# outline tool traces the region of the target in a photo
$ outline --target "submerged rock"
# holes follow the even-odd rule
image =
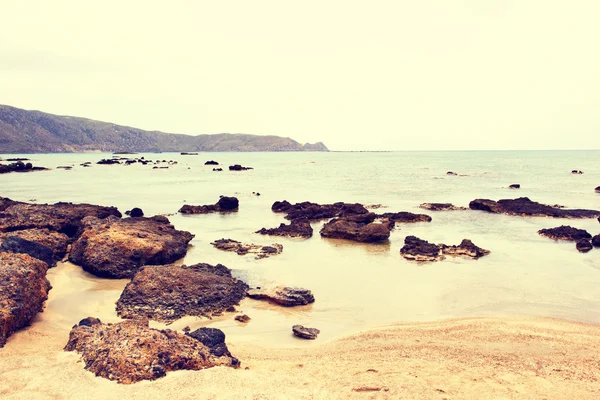
[[[255,232],[256,233],[266,235],[276,236],[308,238],[312,237],[313,233],[313,229],[310,224],[307,220],[296,219],[291,221],[289,225],[283,223],[278,227],[269,229],[263,228]]]
[[[69,241],[69,237],[63,233],[55,232],[45,229],[26,229],[28,230],[23,230],[8,232],[0,232],[0,243],[4,241],[9,237],[16,237],[50,248],[52,257],[40,258],[32,254],[28,251],[13,251],[32,255],[34,257],[48,263],[49,266],[54,266],[56,262],[62,260],[66,254]],[[40,250],[43,252],[39,255],[45,254],[47,250]],[[26,248],[29,247],[25,242]]]
[[[0,252],[0,348],[4,346],[8,337],[15,332],[28,325],[38,312],[41,312],[51,286],[46,278],[47,264],[26,254],[20,254],[5,252]]]
[[[232,278],[230,269],[220,264],[214,266],[202,263],[189,266],[168,265],[164,266],[148,266],[139,271],[127,285],[123,291],[117,303],[117,314],[123,318],[133,318],[142,317],[164,322],[170,322],[187,315],[208,317],[220,313],[237,304],[245,297],[248,286],[243,282]]]
[[[532,201],[526,197],[514,199],[505,199],[496,201],[485,199],[477,199],[470,202],[469,207],[473,210],[479,210],[494,213],[500,213],[517,216],[547,216],[555,218],[594,218],[600,216],[600,211],[595,210],[573,209],[563,209],[557,208]]]
[[[362,242],[375,242],[388,240],[395,223],[387,219],[380,221],[376,221],[377,216],[373,213],[365,214],[354,215],[333,219],[324,225],[320,232],[321,236],[328,238],[344,239]]]
[[[593,247],[592,242],[588,239],[580,239],[576,244],[576,248],[579,252],[586,253],[590,251]]]
[[[520,189],[521,185],[520,187],[520,184],[513,184],[509,185],[509,188],[512,189]]]
[[[397,212],[395,213],[385,213],[380,215],[379,217],[386,218],[390,219],[396,223],[408,223],[427,222],[431,222],[432,218],[430,216],[423,214],[416,214],[409,212]]]
[[[418,238],[414,236],[407,236],[404,241],[404,245],[400,250],[400,254],[406,259],[418,261],[439,261],[445,258],[442,254],[440,246]]]
[[[180,213],[187,214],[205,214],[215,212],[234,212],[238,211],[239,204],[239,200],[235,197],[230,197],[222,196],[216,204],[212,205],[192,206],[194,205],[184,205],[179,211]]]
[[[468,239],[463,239],[459,246],[454,246],[440,245],[444,255],[448,255],[456,257],[458,256],[462,256],[475,259],[488,255],[490,251],[479,247],[472,243],[472,241]]]
[[[232,171],[238,171],[251,170],[254,168],[250,167],[245,167],[238,164],[231,166],[229,166],[229,170]]]
[[[254,254],[256,259],[266,258],[272,255],[276,255],[281,253],[283,249],[283,245],[279,244],[273,244],[269,246],[265,246],[253,244],[246,244],[230,239],[220,239],[210,243],[217,249],[225,251],[235,252],[239,255]]]
[[[320,332],[320,330],[315,328],[308,328],[301,325],[295,325],[292,327],[292,331],[294,335],[295,336],[304,339],[312,340],[316,339],[318,335]]]
[[[324,219],[329,219],[334,217],[370,213],[363,205],[357,203],[353,204],[340,202],[332,204],[320,204],[308,202],[297,203],[293,205],[285,200],[280,202],[276,201],[272,206],[272,211],[286,213],[285,218],[289,220],[304,219],[302,220],[316,221]]]
[[[189,243],[194,236],[190,232],[176,230],[165,217],[137,218],[118,219],[114,217],[103,219],[92,217],[86,217],[83,221],[82,233],[73,244],[69,259],[76,264],[82,266],[84,270],[100,277],[115,278],[131,278],[144,265],[159,265],[171,263],[185,256]]]
[[[445,211],[462,210],[466,210],[469,209],[465,207],[455,206],[450,203],[423,203],[418,206],[421,208],[432,211]]]
[[[307,289],[279,286],[271,289],[254,289],[248,290],[247,297],[258,300],[265,300],[282,306],[289,307],[305,305],[312,303],[315,301],[311,291]]]
[[[19,173],[20,172],[30,172],[48,170],[48,168],[42,167],[35,167],[30,163],[24,163],[20,161],[15,162],[17,163],[5,164],[0,164],[0,174],[10,173],[15,172]]]
[[[206,161],[204,165],[219,165],[219,163],[218,162],[213,160],[208,160],[210,161]]]
[[[555,240],[559,240],[576,241],[582,239],[589,239],[593,236],[586,231],[582,229],[578,229],[570,226],[563,226],[552,228],[542,229],[538,231],[538,234]]]
[[[149,328],[147,320],[133,320],[112,324],[95,323],[76,326],[71,330],[65,351],[76,351],[82,355],[85,368],[98,376],[125,384],[129,384],[144,380],[154,380],[165,376],[167,372],[179,370],[199,370],[217,366],[239,367],[239,361],[228,354],[218,356],[213,353],[210,348],[195,338],[170,330],[160,330]]]

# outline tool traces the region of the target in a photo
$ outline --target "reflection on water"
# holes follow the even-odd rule
[[[224,153],[182,157],[177,154],[161,154],[160,159],[177,159],[181,163],[169,169],[154,170],[142,165],[77,167],[81,162],[98,160],[106,154],[43,155],[28,156],[38,164],[50,167],[73,164],[75,169],[0,176],[3,196],[26,201],[34,197],[40,202],[73,201],[117,206],[122,211],[141,206],[146,215],[175,213],[184,204],[214,204],[220,195],[235,194],[241,200],[239,213],[202,215],[173,215],[169,217],[176,227],[196,234],[184,263],[189,264],[200,262],[222,263],[252,286],[281,285],[309,287],[317,298],[313,306],[284,308],[246,298],[238,308],[253,319],[245,325],[233,320],[233,313],[210,319],[185,318],[169,326],[176,329],[209,325],[223,329],[230,338],[273,346],[308,346],[312,343],[293,339],[290,326],[298,323],[322,330],[318,342],[380,324],[464,316],[520,314],[544,315],[600,323],[600,249],[580,255],[571,243],[558,243],[538,235],[536,230],[568,223],[546,218],[520,218],[469,211],[431,212],[416,208],[422,202],[450,202],[461,206],[476,198],[512,198],[523,195],[542,202],[580,208],[600,208],[600,196],[593,191],[600,181],[599,151],[581,152],[286,153]],[[315,235],[307,240],[263,236],[253,233],[263,227],[274,227],[284,222],[283,215],[270,212],[272,202],[285,199],[292,202],[308,200],[318,202],[344,201],[387,205],[385,212],[406,211],[427,213],[433,217],[432,223],[398,224],[387,244],[364,244],[321,238],[318,233],[324,222],[314,223]],[[88,315],[107,321],[118,321],[114,306],[127,280],[99,280],[67,262],[48,272],[53,286],[46,311],[37,318],[38,323],[51,323],[66,329]],[[465,237],[493,253],[479,260],[449,259],[437,263],[417,264],[404,259],[398,254],[406,235],[414,235],[435,243],[458,244]],[[263,260],[216,250],[209,243],[220,237],[267,245],[276,242],[284,245],[283,254]],[[256,167],[253,171],[216,173],[202,163],[213,158],[225,165],[239,163]],[[597,220],[567,221],[596,235],[600,230]],[[523,185],[519,191],[506,189],[512,182]],[[571,176],[571,169],[583,170],[586,174]],[[469,176],[445,176],[448,170]],[[151,159],[157,155],[140,154]]]

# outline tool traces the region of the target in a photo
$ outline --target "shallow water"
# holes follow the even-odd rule
[[[37,173],[0,175],[1,196],[23,201],[49,202],[66,201],[116,206],[122,211],[141,206],[146,215],[167,214],[176,227],[196,234],[184,263],[223,263],[252,286],[274,284],[311,288],[317,301],[311,306],[287,309],[248,299],[237,308],[253,318],[246,326],[234,321],[231,314],[211,320],[185,318],[171,325],[176,329],[209,325],[223,329],[230,340],[247,341],[266,346],[310,346],[313,342],[294,340],[290,327],[298,323],[322,329],[317,343],[370,327],[401,321],[416,321],[465,316],[504,315],[537,315],[600,323],[600,248],[581,255],[572,242],[560,243],[538,236],[538,229],[568,224],[598,235],[600,227],[596,219],[567,221],[547,218],[520,218],[473,211],[429,212],[416,207],[423,202],[449,202],[465,206],[474,198],[500,199],[525,196],[540,202],[576,208],[600,209],[600,195],[593,192],[600,183],[600,151],[542,152],[405,152],[383,153],[201,153],[197,157],[174,154],[137,154],[148,159],[179,160],[179,164],[167,169],[154,169],[149,165],[78,167],[81,162],[110,158],[108,153],[29,155],[35,164],[52,168],[61,165],[75,165],[72,171],[57,169]],[[314,223],[315,236],[307,241],[257,235],[252,232],[284,222],[283,215],[270,212],[272,202],[285,199],[293,203],[307,200],[322,203],[340,201],[387,205],[381,212],[406,211],[427,213],[433,217],[432,223],[399,224],[386,244],[364,244],[320,238],[318,232],[323,223]],[[88,314],[117,322],[114,304],[127,280],[108,281],[94,277],[69,264],[62,264],[48,273],[53,286],[47,306],[53,317],[51,322],[67,329]],[[438,263],[419,264],[403,259],[398,253],[406,235],[415,235],[435,243],[458,244],[464,237],[491,251],[490,255],[478,260],[448,258]],[[265,260],[215,250],[209,243],[221,237],[262,244],[280,243],[285,246],[282,254]],[[183,204],[214,204],[220,195],[235,195],[241,200],[239,213],[183,216],[176,213]],[[215,172],[203,162],[214,158],[225,168],[234,163],[253,166],[255,170],[239,172]],[[521,183],[521,190],[506,189],[511,183]],[[586,172],[582,175],[571,175],[572,168]],[[47,319],[37,318],[35,324],[50,323]],[[466,176],[446,176],[448,170]]]

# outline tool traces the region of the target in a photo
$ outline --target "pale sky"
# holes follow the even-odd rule
[[[600,149],[600,0],[446,0],[376,1],[324,0],[164,1],[0,0],[0,104],[64,115],[81,116],[151,130],[193,134],[226,132],[281,135],[303,142],[322,141],[333,150]]]

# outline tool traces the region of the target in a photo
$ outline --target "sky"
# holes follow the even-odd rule
[[[600,149],[600,0],[478,0],[360,1],[344,0],[162,1],[0,0],[0,104],[64,115],[79,116],[147,129],[176,133],[199,134],[228,132],[286,136],[303,143],[322,141],[332,150]]]

